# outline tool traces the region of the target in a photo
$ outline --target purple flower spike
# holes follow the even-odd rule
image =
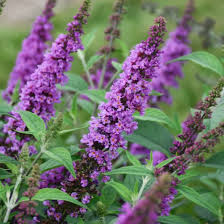
[[[55,115],[54,103],[60,103],[61,92],[56,88],[57,83],[62,85],[66,83],[67,78],[63,73],[70,70],[73,59],[71,54],[79,50],[83,50],[83,46],[80,39],[83,32],[83,24],[87,23],[89,1],[86,1],[84,5],[71,23],[68,24],[67,28],[68,34],[60,34],[56,40],[53,43],[50,51],[45,54],[43,62],[30,77],[29,80],[23,88],[20,95],[20,101],[18,105],[11,114],[18,119],[10,118],[9,117],[8,122],[4,127],[3,133],[9,134],[5,141],[6,148],[4,153],[16,157],[20,151],[22,146],[25,142],[29,141],[29,137],[23,134],[20,140],[16,139],[17,133],[13,130],[24,131],[26,127],[25,125],[16,111],[21,110],[29,111],[34,113],[41,117],[45,122],[49,121],[51,117]]]
[[[23,41],[22,48],[21,52],[17,56],[16,64],[10,76],[7,89],[3,93],[3,98],[9,102],[11,101],[11,97],[14,91],[16,85],[19,80],[20,82],[20,91],[30,78],[31,74],[36,70],[37,66],[41,64],[44,58],[44,53],[49,46],[45,43],[52,39],[50,31],[52,30],[53,26],[49,21],[53,14],[52,9],[54,8],[56,0],[48,0],[46,7],[41,16],[37,17],[36,21],[34,22],[32,30],[28,37]]]

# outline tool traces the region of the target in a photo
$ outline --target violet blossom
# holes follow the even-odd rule
[[[133,114],[136,110],[143,114],[148,102],[148,96],[150,92],[150,79],[156,75],[155,71],[159,64],[159,59],[160,53],[159,46],[163,41],[163,37],[166,30],[164,17],[157,17],[154,24],[150,29],[149,38],[139,44],[132,50],[130,55],[123,64],[123,72],[120,76],[120,79],[116,80],[113,84],[110,91],[106,95],[107,103],[100,103],[98,118],[92,117],[90,122],[89,133],[81,138],[82,146],[81,147],[86,148],[86,153],[83,155],[81,160],[75,162],[76,178],[72,182],[67,178],[61,182],[62,187],[70,195],[74,192],[78,193],[78,199],[81,200],[86,195],[93,195],[97,193],[96,187],[98,183],[98,176],[101,174],[111,170],[112,166],[112,160],[118,157],[118,153],[117,149],[121,147],[125,148],[126,142],[122,136],[122,131],[131,134],[137,127],[137,123],[134,121]],[[64,215],[61,220],[62,221],[66,218],[66,214],[70,214],[72,216],[76,216],[86,210],[68,202],[64,202],[64,204],[59,206],[60,205],[55,204],[56,212],[64,212]],[[101,180],[105,182],[109,180],[109,177],[105,176]]]
[[[20,81],[20,90],[22,89],[30,78],[31,74],[36,70],[37,66],[41,64],[44,58],[44,53],[49,46],[45,42],[52,40],[51,31],[53,27],[49,21],[53,14],[52,9],[54,8],[56,0],[48,0],[47,4],[42,14],[36,19],[34,23],[31,31],[28,37],[23,41],[22,45],[22,49],[18,55],[16,60],[16,64],[11,73],[7,89],[3,93],[3,98],[9,102],[10,102],[17,83]]]
[[[50,51],[45,54],[43,62],[38,67],[32,75],[31,73],[29,80],[23,88],[20,94],[20,101],[19,103],[12,112],[12,114],[16,119],[12,118],[8,118],[8,123],[4,127],[3,132],[9,135],[5,140],[5,147],[1,148],[1,151],[6,154],[16,157],[19,152],[20,152],[22,145],[30,139],[27,135],[15,133],[17,131],[24,131],[26,127],[24,123],[17,112],[19,110],[23,110],[33,112],[42,118],[45,122],[49,121],[51,117],[55,115],[54,104],[60,102],[61,93],[56,86],[58,84],[64,85],[67,81],[67,77],[63,73],[70,70],[73,57],[71,54],[79,50],[83,50],[83,46],[80,39],[83,32],[83,26],[87,21],[86,19],[89,15],[87,11],[89,6],[89,0],[86,0],[78,13],[72,22],[68,24],[67,28],[68,34],[60,34],[56,40],[53,43]],[[20,139],[17,138],[19,135]]]

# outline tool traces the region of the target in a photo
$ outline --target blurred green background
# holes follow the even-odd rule
[[[192,63],[188,62],[184,67],[185,75],[184,79],[180,80],[180,88],[171,90],[173,97],[173,106],[162,105],[163,109],[169,114],[178,113],[182,121],[186,117],[189,112],[190,107],[194,106],[200,98],[204,92],[203,83],[196,78],[195,74],[199,74],[206,80],[212,80],[214,81],[218,79],[217,75]],[[5,88],[8,77],[14,65],[17,54],[20,50],[22,40],[26,37],[30,30],[31,26],[30,20],[26,23],[22,23],[21,25],[15,24],[0,25],[0,89]],[[127,45],[129,49],[147,37],[148,28],[153,22],[155,15],[150,15],[147,10],[142,10],[141,6],[143,2],[147,2],[147,0],[142,1],[138,0],[126,0],[127,15],[125,13],[121,26],[121,38]],[[88,52],[87,58],[94,54],[104,43],[104,30],[108,23],[108,17],[110,16],[114,0],[96,0],[98,1],[93,1],[91,15],[85,29],[86,33],[96,30],[96,37]],[[196,9],[194,15],[195,19],[200,22],[204,20],[206,16],[209,16],[216,20],[215,32],[219,33],[223,33],[223,23],[222,16],[224,8],[224,5],[221,0],[196,0]],[[55,28],[53,32],[54,37],[65,30],[66,24],[72,19],[81,3],[81,1],[74,1],[67,9],[57,10],[58,12],[53,19],[53,23]],[[175,6],[180,8],[181,13],[184,11],[187,1],[183,0],[154,0],[161,8],[165,6]],[[201,50],[201,43],[197,35],[193,33],[191,37],[193,51]],[[73,73],[82,74],[82,68],[79,61],[76,56],[72,69]],[[168,31],[172,31],[176,25],[174,21],[168,21]],[[222,52],[220,48],[216,49],[208,49],[208,51],[220,56]],[[120,52],[116,52],[116,55],[119,59],[121,63],[124,59]]]

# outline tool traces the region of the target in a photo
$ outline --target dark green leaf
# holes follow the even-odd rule
[[[58,148],[54,148],[53,150],[49,151],[47,151],[43,152],[51,158],[57,161],[58,162],[59,162],[66,167],[73,176],[75,179],[76,177],[76,176],[73,165],[71,156],[68,150],[64,148],[60,147]]]
[[[221,151],[216,153],[208,159],[203,165],[208,167],[217,168],[224,168],[224,151]]]
[[[168,215],[170,216],[160,216],[158,219],[158,220],[160,223],[169,224],[194,224],[185,220],[187,219],[181,218],[183,217],[172,215]]]
[[[2,179],[6,179],[11,177],[14,175],[4,169],[0,168],[0,181]]]
[[[102,202],[104,204],[109,207],[111,205],[112,205],[116,198],[116,194],[117,196],[115,189],[110,186],[107,185],[103,187],[100,199]]]
[[[194,52],[190,54],[180,57],[171,61],[169,61],[169,63],[177,61],[189,60],[198,64],[215,72],[221,76],[224,76],[224,71],[223,66],[219,59],[214,55],[207,52],[201,51],[197,51],[199,52]]]
[[[151,171],[145,167],[141,165],[142,166],[129,166],[123,167],[116,169],[112,170],[112,171],[104,173],[107,175],[122,174],[138,175],[143,176],[145,176],[152,175],[152,171]]]
[[[218,216],[219,214],[219,212],[217,208],[206,200],[205,200],[203,196],[202,196],[192,188],[183,185],[179,185],[178,187],[178,191],[185,197],[189,200],[200,206],[205,208],[212,212],[214,214]]]
[[[43,136],[46,130],[46,127],[44,122],[40,117],[35,114],[28,111],[19,111],[19,113],[22,119],[26,125],[29,130],[29,132],[31,132],[37,140],[40,140],[41,138],[41,136]]]
[[[42,173],[51,169],[58,167],[62,165],[61,162],[59,162],[53,159],[50,159],[40,165],[40,167],[41,173]]]
[[[169,149],[172,145],[173,141],[173,138],[167,129],[159,124],[155,122],[147,121],[138,121],[138,129],[131,135],[126,135],[124,134],[125,139],[128,141],[139,144],[149,149],[159,151],[169,156],[170,154]]]
[[[80,130],[88,127],[89,125],[89,123],[87,122],[85,123],[80,127],[71,129],[65,130],[60,131],[59,134],[61,135],[74,132],[78,130]]]
[[[86,206],[66,193],[58,189],[48,188],[43,188],[45,189],[40,189],[35,195],[32,199],[33,200],[39,201],[52,200],[63,200],[69,202],[70,202],[77,205],[82,207],[87,208],[87,206]]]
[[[113,181],[109,181],[111,182],[107,182],[106,185],[108,185],[114,188],[120,195],[125,201],[131,202],[132,200],[132,193],[127,187],[120,183]]]
[[[18,161],[17,161],[11,157],[5,155],[0,153],[0,164],[10,163],[13,164],[17,165],[18,163]]]

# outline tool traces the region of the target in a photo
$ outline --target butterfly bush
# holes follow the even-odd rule
[[[189,0],[189,1],[183,16],[179,24],[175,30],[169,34],[169,38],[165,43],[162,49],[161,60],[161,65],[157,71],[157,76],[152,79],[151,86],[152,89],[159,92],[164,95],[160,96],[150,96],[150,104],[157,107],[159,102],[164,102],[168,104],[172,104],[172,99],[167,87],[171,86],[172,87],[178,87],[178,84],[176,78],[184,76],[182,69],[184,63],[179,61],[178,62],[174,62],[167,64],[167,62],[187,54],[191,52],[189,45],[189,36],[191,29],[190,23],[192,22],[192,14],[194,10],[194,0]],[[130,148],[131,153],[135,155],[149,155],[150,150],[146,148],[137,144],[132,144]],[[165,159],[166,157],[161,155],[161,158]],[[162,154],[158,152],[157,154]]]
[[[137,203],[133,208],[129,205],[131,204],[125,203],[122,207],[122,212],[119,216],[117,221],[116,224],[131,224],[142,223],[153,224],[157,223],[158,215],[160,212],[160,206],[159,206],[161,201],[165,196],[169,194],[169,188],[171,184],[171,176],[167,174],[163,174],[163,175],[159,177],[150,190],[146,192],[143,198],[137,202]]]
[[[125,148],[126,142],[122,136],[122,132],[130,134],[137,128],[137,124],[133,118],[133,114],[137,109],[142,115],[147,106],[148,96],[150,92],[150,81],[145,80],[154,77],[156,68],[159,66],[159,57],[161,52],[158,47],[163,41],[163,37],[166,31],[165,22],[164,18],[160,17],[155,19],[155,24],[150,29],[149,38],[136,46],[131,52],[129,56],[124,63],[123,68],[124,72],[120,74],[120,79],[116,80],[113,84],[110,91],[106,95],[107,103],[100,103],[98,118],[92,117],[90,122],[89,133],[83,136],[81,140],[82,146],[80,147],[86,148],[86,153],[82,156],[82,160],[75,162],[74,167],[76,171],[76,179],[71,175],[61,182],[62,187],[61,190],[67,192],[73,197],[82,201],[87,197],[90,199],[92,195],[97,193],[96,188],[100,173],[104,173],[111,170],[112,166],[112,160],[118,158],[118,153],[117,149],[121,147]],[[50,204],[48,211],[55,210],[52,214],[52,219],[56,213],[62,213],[62,221],[66,216],[69,213],[71,217],[75,217],[86,212],[85,208],[81,208],[72,204],[69,206],[67,201],[62,204],[57,204],[53,208]],[[108,182],[109,176],[103,176],[101,182]]]
[[[173,147],[170,148],[170,150],[176,157],[172,162],[165,166],[159,169],[156,169],[155,174],[159,175],[164,172],[175,173],[178,175],[183,175],[191,162],[204,162],[204,154],[214,147],[218,143],[220,142],[220,137],[224,135],[224,127],[222,121],[217,128],[211,130],[204,134],[202,136],[198,141],[198,134],[205,130],[204,120],[211,118],[212,112],[211,107],[217,106],[216,99],[221,97],[221,93],[224,87],[224,79],[221,79],[216,86],[205,99],[198,104],[197,109],[193,116],[190,116],[183,124],[183,133],[178,136],[181,141],[174,140]],[[174,197],[177,193],[176,186],[179,182],[178,179],[174,179],[172,183],[172,187],[170,189],[170,195],[164,198],[161,204],[162,212],[161,210],[161,215],[168,215],[171,209],[169,204],[173,201]]]
[[[70,70],[73,59],[72,53],[76,52],[83,49],[83,46],[80,38],[83,33],[82,25],[87,22],[89,2],[90,1],[86,0],[72,22],[68,24],[67,28],[68,34],[60,34],[56,40],[53,43],[50,51],[45,54],[42,64],[38,66],[34,73],[30,75],[30,79],[23,88],[20,95],[20,101],[11,114],[17,119],[9,118],[7,123],[4,127],[3,132],[9,135],[5,140],[5,146],[1,147],[1,152],[10,155],[16,156],[21,150],[21,148],[25,142],[29,141],[30,138],[20,133],[20,139],[17,139],[18,135],[16,131],[25,131],[26,126],[17,112],[19,110],[23,110],[33,112],[42,118],[45,122],[49,121],[51,117],[55,115],[54,104],[60,102],[61,94],[56,85],[59,84],[63,85],[67,82],[67,78],[63,73]],[[30,147],[30,153],[35,153],[34,147]]]
[[[17,83],[20,81],[20,90],[22,89],[30,78],[31,74],[36,70],[37,66],[41,64],[44,58],[44,53],[49,46],[45,42],[52,40],[51,31],[53,27],[49,20],[54,15],[52,10],[55,6],[56,0],[49,0],[42,14],[36,19],[34,23],[31,31],[28,37],[23,41],[22,48],[21,52],[18,54],[15,67],[14,67],[9,79],[7,89],[3,93],[3,98],[9,102],[10,102]]]

